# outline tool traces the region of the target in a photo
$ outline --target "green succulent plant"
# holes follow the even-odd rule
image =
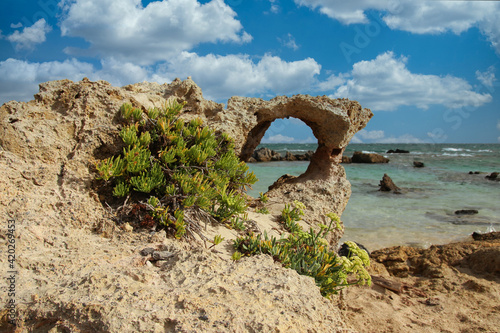
[[[240,258],[242,254],[253,255],[264,253],[271,255],[275,260],[281,263],[284,267],[296,270],[299,274],[313,277],[323,296],[327,297],[336,293],[344,287],[353,284],[371,284],[371,278],[365,268],[369,265],[369,258],[367,252],[362,250],[353,242],[346,242],[351,249],[349,257],[341,257],[331,250],[325,238],[329,232],[335,228],[338,218],[334,213],[326,215],[330,218],[329,226],[322,225],[317,233],[311,227],[308,232],[304,232],[298,224],[286,238],[268,237],[267,233],[256,235],[252,233],[238,238],[234,241],[235,254],[233,256]],[[289,216],[296,209],[297,215],[303,206],[294,202],[294,207],[288,204],[283,211],[285,216]],[[348,282],[348,275],[356,278],[356,282]]]
[[[165,228],[177,238],[196,233],[203,237],[199,227],[199,216],[223,223],[246,211],[247,205],[244,190],[258,180],[253,173],[248,171],[248,166],[235,155],[233,140],[223,133],[217,133],[204,126],[201,118],[185,122],[179,118],[184,105],[171,99],[163,108],[150,109],[145,112],[128,104],[121,105],[120,111],[125,123],[119,134],[125,145],[120,155],[111,157],[96,163],[97,178],[114,184],[112,194],[116,197],[124,198],[129,206],[146,196],[147,200],[146,208],[148,217],[155,221],[158,228]]]

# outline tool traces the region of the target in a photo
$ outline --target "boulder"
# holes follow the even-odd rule
[[[401,193],[401,189],[395,185],[391,178],[386,174],[384,174],[383,179],[380,181],[379,186],[380,186],[379,191],[391,191],[394,193],[399,194]]]
[[[413,164],[413,166],[417,168],[421,168],[425,166],[423,162],[418,161],[414,161]]]
[[[489,175],[485,176],[486,179],[493,180],[500,180],[500,177],[498,177],[499,173],[500,172],[493,172]]]
[[[351,158],[352,163],[388,163],[389,159],[384,157],[384,156],[374,153],[365,153],[357,151],[353,153],[352,160]]]

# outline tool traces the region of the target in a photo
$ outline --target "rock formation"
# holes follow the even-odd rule
[[[382,179],[379,184],[380,188],[379,187],[379,191],[391,192],[392,191],[393,193],[400,194],[401,193],[401,189],[397,186],[394,183],[390,177],[386,174],[385,173]]]
[[[355,151],[351,159],[351,163],[388,163],[389,159],[384,157],[384,156],[374,153],[364,153],[357,151],[356,153]]]
[[[118,108],[126,102],[143,109],[164,105],[168,97],[187,102],[183,116],[186,120],[199,117],[216,130],[225,131],[235,139],[236,150],[243,159],[248,159],[273,120],[289,116],[300,118],[313,129],[319,145],[305,174],[285,180],[267,194],[286,203],[296,199],[307,204],[305,219],[317,223],[329,210],[341,214],[350,195],[350,186],[340,165],[343,150],[353,135],[365,126],[373,113],[353,101],[300,95],[292,97],[277,97],[270,101],[253,98],[232,97],[226,106],[205,100],[199,87],[189,78],[184,81],[177,79],[170,84],[142,83],[117,88],[104,81],[92,82],[87,79],[77,82],[65,80],[42,83],[34,100],[27,103],[11,101],[0,107],[0,214],[4,221],[13,220],[16,224],[18,284],[18,314],[26,330],[91,331],[125,332],[138,331],[160,332],[181,331],[240,331],[251,328],[261,331],[294,329],[298,331],[325,332],[347,331],[338,312],[321,296],[312,279],[282,268],[268,257],[243,258],[239,263],[228,262],[203,249],[190,249],[188,245],[164,238],[165,234],[136,233],[119,230],[112,216],[102,203],[94,187],[94,162],[122,151],[118,133],[120,126]],[[146,247],[174,253],[164,267],[148,266],[139,252]],[[2,257],[0,271],[7,271],[6,257]],[[0,234],[6,235],[7,223],[1,223]],[[281,314],[269,314],[279,307]],[[0,329],[6,328],[5,322],[0,322]]]
[[[418,161],[414,161],[413,164],[413,166],[417,168],[421,168],[425,166],[426,165],[422,162]]]

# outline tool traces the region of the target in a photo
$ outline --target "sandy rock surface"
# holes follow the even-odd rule
[[[375,282],[381,276],[382,282],[374,283],[371,288],[352,287],[343,290],[343,298],[339,298],[339,305],[348,323],[359,332],[441,332],[451,333],[460,332],[485,332],[492,333],[499,332],[500,316],[500,237],[487,241],[472,241],[436,246],[432,246],[427,250],[401,246],[379,250],[372,253],[372,262],[371,273]],[[397,291],[382,287],[388,280]]]

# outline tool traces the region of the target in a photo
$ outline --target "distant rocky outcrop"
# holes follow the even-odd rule
[[[394,150],[390,149],[392,150],[389,150],[385,153],[409,153],[409,151],[407,150],[398,149]]]
[[[263,147],[254,151],[248,162],[258,162],[281,161],[310,161],[315,151],[309,151],[303,154],[293,154],[290,152],[286,152],[285,156],[282,156],[280,153],[265,147]]]
[[[392,191],[393,193],[400,194],[401,193],[401,189],[397,186],[395,184],[390,177],[386,174],[385,173],[382,179],[379,184],[380,188],[379,187],[379,191],[391,192]]]
[[[352,164],[353,163],[388,163],[389,159],[381,155],[374,153],[365,153],[357,151],[355,151],[351,159]]]

